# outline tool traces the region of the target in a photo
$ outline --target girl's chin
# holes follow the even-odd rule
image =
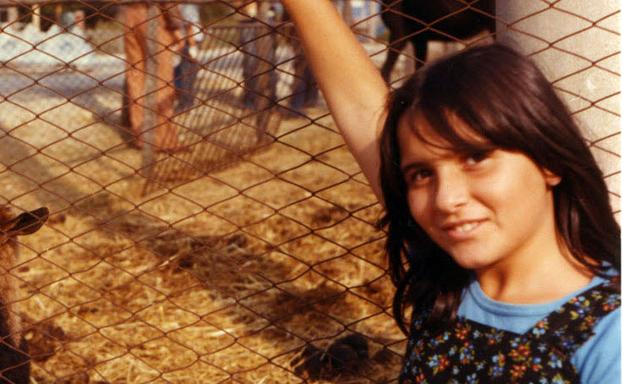
[[[492,267],[495,263],[492,259],[482,257],[482,255],[477,256],[471,255],[452,255],[453,260],[460,266],[465,269],[476,271],[481,270],[485,270]]]

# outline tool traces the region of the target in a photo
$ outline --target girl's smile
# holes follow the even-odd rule
[[[484,150],[471,153],[460,153],[434,134],[426,122],[416,114],[415,123],[418,135],[411,124],[403,123],[398,132],[401,155],[401,167],[408,190],[408,198],[411,215],[424,231],[462,267],[484,273],[490,271],[504,272],[526,270],[522,265],[536,265],[548,258],[561,255],[556,233],[552,187],[560,181],[559,177],[539,167],[529,158],[522,153],[495,148],[482,142]],[[457,129],[469,135],[469,129],[457,119]]]
[[[486,220],[463,220],[459,221],[452,221],[445,224],[440,227],[446,231],[448,237],[452,240],[457,241],[461,241],[469,239],[473,237],[477,231]]]

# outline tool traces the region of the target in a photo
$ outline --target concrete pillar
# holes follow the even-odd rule
[[[620,71],[619,0],[573,0],[557,2],[538,0],[497,0],[498,40],[510,43],[533,59],[538,64],[566,102],[583,131],[603,172],[611,194],[611,201],[615,212],[619,212],[620,176],[620,88],[619,75]]]

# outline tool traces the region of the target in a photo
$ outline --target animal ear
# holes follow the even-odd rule
[[[13,236],[27,235],[35,232],[40,229],[47,219],[49,215],[49,210],[45,207],[43,207],[38,209],[20,214],[15,218],[7,222],[0,225],[0,231],[4,232],[6,235]]]

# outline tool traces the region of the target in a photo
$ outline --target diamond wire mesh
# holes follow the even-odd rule
[[[41,232],[21,239],[22,255],[7,274],[18,281],[18,315],[25,321],[35,382],[88,383],[162,382],[235,383],[310,382],[319,377],[330,382],[395,382],[405,342],[389,314],[392,289],[382,251],[383,234],[373,226],[381,211],[321,102],[302,109],[292,94],[304,95],[304,62],[290,26],[271,22],[265,12],[251,20],[247,3],[199,2],[203,14],[193,33],[202,37],[196,57],[200,64],[191,105],[173,118],[184,144],[193,146],[192,151],[170,154],[128,148],[131,137],[124,122],[124,86],[123,26],[121,5],[101,2],[61,3],[60,19],[53,5],[45,5],[36,13],[52,26],[46,34],[36,32],[32,10],[21,3],[17,21],[7,21],[0,34],[3,55],[0,152],[0,195],[4,203],[21,211],[45,204],[53,213]],[[549,77],[587,129],[587,137],[604,170],[618,213],[619,179],[618,3],[602,0],[589,8],[581,2],[530,0],[517,9],[498,5],[497,28],[520,42],[519,46],[543,65]],[[343,371],[327,368],[297,369],[296,358],[305,347],[325,348],[337,339],[354,332],[366,338],[370,357],[360,357]],[[379,12],[400,12],[374,1],[338,3],[379,68],[388,49],[387,36],[380,30]],[[402,53],[392,79],[395,86],[414,68],[414,54]],[[459,39],[441,30],[453,43],[430,43],[432,56],[460,47]],[[72,53],[54,50],[64,44],[74,46]],[[85,10],[87,29],[80,21],[79,7]],[[579,49],[585,39],[594,50]],[[552,61],[557,72],[546,69]]]

